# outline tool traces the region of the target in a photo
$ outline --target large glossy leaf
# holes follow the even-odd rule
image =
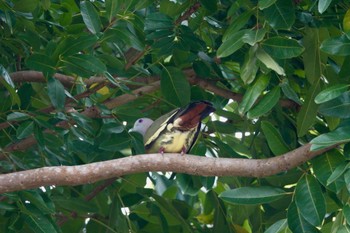
[[[95,9],[93,4],[89,1],[82,1],[80,4],[81,13],[83,18],[83,20],[86,26],[91,33],[95,34],[101,31],[101,23],[97,10]]]
[[[318,10],[320,14],[321,12],[321,14],[325,12],[329,6],[331,4],[332,0],[319,0],[318,3]]]
[[[307,27],[304,32],[305,34],[304,41],[303,39],[303,44],[305,48],[305,52],[303,54],[303,59],[305,70],[305,75],[309,83],[313,84],[319,80],[321,76],[322,68],[322,62],[323,62],[325,58],[320,54],[320,41],[322,41],[326,35],[327,33],[323,31],[325,30],[312,28]]]
[[[250,30],[245,32],[247,33],[244,34],[242,39],[244,43],[246,43],[252,46],[253,46],[259,42],[262,41],[265,36],[265,35],[267,32],[268,31],[264,29],[260,29],[258,30]]]
[[[328,133],[323,134],[313,139],[311,142],[312,145],[311,150],[315,150],[328,147],[339,143],[345,143],[350,141],[350,126],[341,126],[335,130]]]
[[[38,233],[53,233],[57,232],[57,231],[53,224],[50,220],[48,215],[45,215],[39,212],[35,213],[32,213],[27,215],[24,219],[25,219],[25,223],[28,224],[28,225],[33,232]]]
[[[103,63],[97,58],[91,55],[83,54],[77,54],[70,56],[63,59],[62,61],[65,67],[66,68],[70,71],[84,77],[84,76],[88,77],[95,74],[100,74],[105,72],[107,68],[106,67],[104,63]]]
[[[280,97],[280,87],[278,86],[276,87],[265,95],[264,96],[253,109],[252,109],[247,113],[247,117],[251,119],[259,117],[265,114],[271,110],[278,102]]]
[[[320,232],[317,228],[312,225],[307,221],[305,219],[302,215],[300,210],[297,206],[295,202],[293,201],[289,206],[287,215],[288,221],[288,225],[292,232],[305,233],[318,233]]]
[[[48,94],[50,98],[52,105],[59,110],[63,110],[65,103],[66,94],[65,96],[65,90],[63,86],[60,81],[59,81],[55,78],[49,78],[47,86],[48,90]]]
[[[239,106],[238,110],[241,115],[245,114],[248,110],[249,111],[261,94],[264,91],[268,84],[270,79],[270,77],[265,75],[261,75],[256,81],[253,86],[249,87],[245,94],[244,95],[242,100]]]
[[[66,57],[80,52],[86,50],[91,49],[92,46],[96,43],[97,43],[98,37],[95,35],[82,35],[78,37],[69,37],[65,38],[58,44],[56,49],[55,50],[53,56],[54,57],[58,59],[59,56],[63,56]]]
[[[226,57],[232,54],[242,47],[244,44],[243,40],[243,36],[246,32],[246,30],[242,30],[228,36],[228,37],[220,46],[217,51],[217,56],[220,57]]]
[[[309,175],[304,175],[298,182],[295,191],[295,201],[298,208],[301,214],[310,224],[314,226],[318,226],[321,224],[326,213],[326,205],[324,197],[320,186],[317,180],[313,176]]]
[[[164,14],[160,13],[154,13],[147,15],[144,28],[146,31],[150,31],[157,30],[157,31],[167,29],[172,29],[173,27],[173,20],[168,16]]]
[[[315,96],[319,93],[319,85],[315,85],[311,87],[307,94],[305,101],[301,108],[300,112],[298,113],[297,120],[297,126],[298,136],[302,136],[306,134],[308,130],[314,123],[316,118],[318,107],[318,106],[314,101]]]
[[[338,37],[333,37],[326,40],[322,42],[320,49],[324,52],[333,55],[343,56],[347,56],[350,55],[350,40],[346,35],[342,35]]]
[[[32,121],[29,121],[22,123],[18,128],[16,132],[16,137],[19,139],[23,139],[27,137],[33,133],[34,126],[34,122]]]
[[[15,86],[9,74],[5,68],[0,64],[0,76],[1,76],[0,78],[7,82],[12,88],[15,88]]]
[[[317,157],[311,161],[316,178],[318,179],[321,184],[334,192],[339,192],[342,188],[344,185],[344,181],[343,179],[339,179],[334,182],[330,184],[327,184],[327,182],[330,177],[333,173],[336,168],[341,164],[345,162],[345,160],[343,156],[338,152],[334,151],[329,151],[331,152],[326,152],[324,155]]]
[[[326,116],[330,116],[342,118],[348,118],[350,117],[350,113],[349,109],[350,105],[350,92],[348,91],[336,98],[326,102],[320,105],[319,112],[324,115]]]
[[[262,186],[260,187],[245,187],[233,189],[222,192],[219,196],[221,199],[229,203],[234,204],[260,204],[272,202],[278,200],[288,194],[281,189],[273,187],[266,186]]]
[[[260,10],[262,10],[269,7],[277,1],[275,0],[259,0],[258,5]]]
[[[12,105],[16,105],[16,103],[19,107],[21,104],[21,100],[16,90],[13,82],[9,74],[5,68],[0,64],[0,84],[2,84],[6,89],[9,92],[12,104]]]
[[[336,98],[341,95],[348,90],[349,86],[350,85],[343,84],[339,84],[327,88],[321,91],[315,98],[315,102],[318,104],[320,104]]]
[[[41,71],[45,74],[52,75],[55,71],[55,62],[48,56],[44,54],[33,54],[28,58],[26,62],[27,66],[34,70]]]
[[[283,68],[267,53],[262,49],[260,47],[257,51],[256,55],[259,60],[268,68],[276,72],[277,74],[285,76],[285,72]]]
[[[282,219],[276,222],[265,231],[264,233],[277,233],[288,232],[287,230],[288,226],[287,219]]]
[[[347,170],[350,165],[349,163],[345,162],[340,164],[339,164],[332,173],[330,177],[329,177],[327,181],[327,185],[328,185],[339,179],[340,179],[340,178]]]
[[[241,68],[241,78],[244,82],[245,84],[249,84],[253,82],[254,81],[259,67],[257,63],[256,53],[257,47],[258,46],[254,46],[250,48],[248,55],[247,55],[243,64]]]
[[[280,0],[276,0],[276,1],[272,6],[270,3],[264,5],[271,5],[268,8],[264,9],[264,15],[267,20],[272,27],[273,28],[277,30],[278,29],[290,29],[293,24],[295,20],[295,14],[293,5],[291,1]]]
[[[183,106],[187,104],[190,100],[190,86],[185,76],[181,70],[177,68],[173,67],[166,67],[161,74],[161,88],[163,96],[171,103],[177,106]]]
[[[299,56],[304,50],[304,49],[296,40],[283,37],[273,37],[263,41],[261,44],[264,50],[273,57],[277,58],[278,59],[285,59]]]
[[[281,135],[277,129],[269,122],[268,121],[264,121],[261,123],[261,127],[263,132],[265,136],[269,146],[274,155],[280,155],[285,153],[289,151],[290,150],[284,141]]]
[[[301,100],[300,100],[298,95],[297,94],[290,85],[288,79],[283,79],[280,84],[281,87],[284,94],[288,99],[292,100],[300,105],[302,104]]]

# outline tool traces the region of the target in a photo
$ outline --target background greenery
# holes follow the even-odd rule
[[[206,127],[191,153],[203,156],[238,158],[268,158],[283,154],[311,141],[314,149],[326,147],[341,142],[346,143],[350,137],[350,91],[350,5],[348,1],[324,0],[261,0],[257,1],[233,0],[162,0],[158,1],[114,0],[97,1],[51,0],[6,0],[0,2],[0,116],[1,120],[0,145],[2,152],[0,167],[2,174],[46,166],[83,164],[144,153],[140,135],[127,133],[134,121],[141,116],[155,118],[177,107],[199,99],[211,101],[217,109],[215,115],[206,121]],[[2,194],[0,198],[0,232],[183,232],[350,232],[350,196],[349,143],[309,161],[298,168],[265,178],[216,177],[200,177],[178,174],[175,179],[168,179],[170,174],[155,173],[130,175],[113,180],[73,187],[45,187],[38,189]],[[156,82],[156,91],[143,92],[138,98],[127,100],[127,94],[149,82]],[[29,70],[43,72],[44,79],[35,79]],[[23,143],[33,136],[35,145],[27,146]],[[88,109],[99,109],[98,114],[91,118]],[[66,75],[68,82],[62,82],[55,73]]]

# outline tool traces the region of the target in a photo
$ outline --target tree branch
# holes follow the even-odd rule
[[[84,165],[47,167],[0,175],[0,193],[2,193],[53,185],[59,186],[64,185],[72,186],[95,182],[101,180],[125,175],[151,171],[169,171],[204,176],[230,176],[253,177],[264,177],[276,174],[293,168],[316,156],[321,154],[337,146],[336,145],[317,151],[310,151],[311,144],[307,144],[298,148],[283,155],[266,159],[249,159],[227,158],[212,158],[192,155],[170,154],[172,153],[162,155],[158,154],[146,154],[93,163]]]

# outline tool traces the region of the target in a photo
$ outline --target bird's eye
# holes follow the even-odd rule
[[[143,122],[143,119],[139,119],[138,122],[141,123]]]

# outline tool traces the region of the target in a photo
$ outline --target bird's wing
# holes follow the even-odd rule
[[[178,108],[156,119],[147,131],[144,137],[144,143],[145,147],[149,147],[159,136],[164,129],[166,129],[167,125],[178,112],[179,110],[179,108]]]

